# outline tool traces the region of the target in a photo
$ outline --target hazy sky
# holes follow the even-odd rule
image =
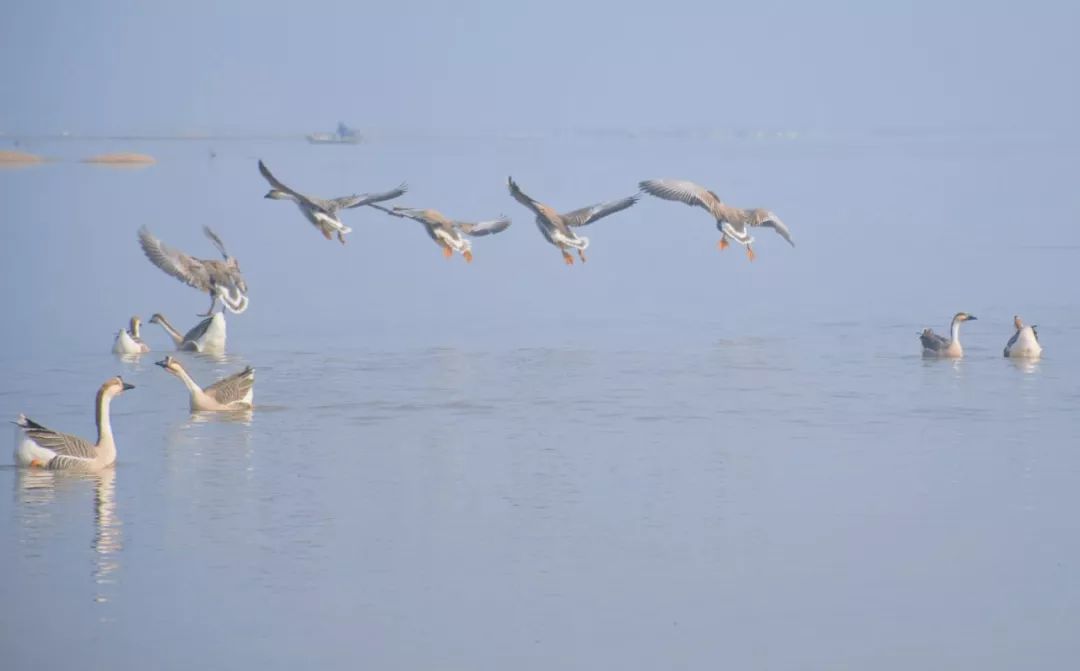
[[[553,0],[544,3],[407,1],[381,2],[70,2],[17,0],[0,5],[0,92],[0,130],[11,132],[72,132],[297,131],[331,127],[339,118],[366,129],[445,131],[610,127],[633,128],[731,127],[735,126],[836,129],[915,127],[1068,128],[1079,112],[1075,67],[1080,61],[1080,42],[1073,36],[1080,14],[1077,3],[917,2],[672,2],[641,4]]]

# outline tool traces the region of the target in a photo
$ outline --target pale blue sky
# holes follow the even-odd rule
[[[1080,15],[1075,3],[1008,3],[724,2],[631,4],[620,2],[350,2],[67,2],[22,0],[0,6],[0,91],[0,130],[11,132],[292,132],[331,127],[339,118],[366,129],[445,131],[573,128],[729,128],[861,129],[890,127],[1068,128],[1080,112],[1075,71],[1080,49],[1073,34]]]

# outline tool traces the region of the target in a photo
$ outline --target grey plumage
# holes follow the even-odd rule
[[[920,341],[924,349],[939,352],[945,351],[949,346],[951,341],[947,338],[935,333],[932,328],[925,328],[920,336]]]
[[[660,179],[643,180],[638,184],[642,191],[659,198],[679,202],[704,209],[715,218],[717,228],[725,235],[748,247],[754,240],[747,230],[748,227],[766,227],[772,229],[793,246],[795,246],[788,228],[773,212],[762,208],[744,209],[727,205],[712,191],[693,182],[682,180]]]
[[[254,369],[249,365],[244,370],[222,379],[203,389],[204,393],[223,405],[242,400],[252,389],[254,382]]]
[[[567,253],[567,248],[575,248],[584,262],[583,250],[588,246],[588,238],[578,236],[571,228],[581,227],[628,208],[638,202],[639,196],[635,195],[620,199],[596,204],[561,214],[549,206],[541,203],[524,193],[512,178],[508,178],[507,184],[512,197],[525,206],[536,215],[535,221],[541,233],[547,241],[560,249],[567,264],[572,264],[572,257]]]
[[[69,468],[73,463],[71,459],[93,460],[97,455],[96,446],[90,442],[77,436],[53,430],[35,422],[24,415],[20,415],[16,423],[26,435],[43,448],[54,451],[57,456],[46,465],[47,468],[54,469]]]
[[[143,225],[138,232],[140,245],[148,259],[161,270],[190,286],[209,293],[212,300],[208,314],[212,313],[218,299],[233,313],[240,313],[247,309],[247,286],[236,259],[229,255],[220,237],[207,227],[203,226],[203,231],[219,251],[224,260],[198,259],[164,244]]]
[[[266,198],[293,200],[309,222],[319,230],[329,240],[335,232],[343,245],[345,242],[344,235],[353,230],[340,221],[339,212],[344,209],[351,209],[396,198],[406,193],[408,187],[404,183],[393,189],[382,192],[358,194],[331,199],[323,199],[303,194],[287,186],[273,175],[263,161],[259,159],[258,166],[260,173],[272,187]]]

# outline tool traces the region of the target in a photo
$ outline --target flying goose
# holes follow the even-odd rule
[[[130,325],[128,330],[122,329],[118,332],[113,345],[113,353],[120,354],[138,354],[149,352],[151,348],[140,338],[140,330],[141,320],[137,315],[130,318]]]
[[[254,369],[249,366],[239,372],[224,378],[205,388],[201,388],[190,376],[177,360],[167,355],[166,359],[155,363],[180,379],[190,391],[190,407],[192,411],[221,411],[250,410],[253,406]]]
[[[172,340],[177,350],[186,351],[223,353],[225,349],[227,333],[226,322],[223,311],[218,311],[198,323],[185,334],[181,335],[162,314],[156,313],[150,318],[150,323],[159,324],[166,332]]]
[[[755,240],[746,227],[767,227],[772,228],[791,245],[795,246],[788,228],[773,212],[763,209],[743,209],[727,205],[713,192],[693,182],[667,179],[655,179],[640,182],[639,186],[642,191],[659,198],[682,202],[688,205],[701,207],[710,213],[716,220],[716,227],[723,233],[718,245],[721,250],[729,246],[728,239],[732,239],[746,248],[749,260],[753,261],[756,256],[751,246]]]
[[[963,356],[963,351],[959,339],[960,324],[966,321],[976,320],[976,317],[960,311],[953,317],[950,328],[950,339],[937,334],[930,328],[924,329],[920,335],[920,340],[923,347],[923,356],[928,357],[958,358]]]
[[[503,215],[494,220],[475,222],[467,222],[449,219],[436,210],[395,207],[391,209],[374,204],[369,205],[374,208],[396,217],[412,219],[423,224],[427,233],[442,249],[443,256],[449,259],[455,251],[461,253],[467,262],[472,262],[471,242],[463,236],[479,237],[501,232],[511,225],[511,219]]]
[[[1004,356],[1008,358],[1039,358],[1043,350],[1038,339],[1037,326],[1025,326],[1019,316],[1014,316],[1014,326],[1016,330],[1014,334],[1007,343],[1004,349]]]
[[[397,198],[407,192],[407,185],[403,183],[396,188],[385,192],[369,194],[356,194],[329,200],[307,196],[290,188],[275,178],[263,162],[259,160],[259,171],[272,187],[263,198],[293,201],[310,223],[320,230],[326,239],[331,240],[335,231],[341,244],[347,243],[344,236],[353,230],[342,223],[338,214],[342,209],[349,209]]]
[[[536,214],[536,223],[541,233],[548,242],[560,249],[565,263],[573,266],[573,259],[568,250],[571,248],[576,249],[582,262],[586,261],[584,250],[589,246],[589,238],[580,236],[570,229],[587,225],[604,217],[631,207],[639,199],[636,195],[609,202],[596,204],[566,213],[560,214],[550,207],[535,200],[523,193],[512,178],[508,178],[508,188],[513,197]]]
[[[76,436],[51,430],[20,414],[15,423],[20,429],[14,454],[15,463],[20,466],[62,470],[97,471],[112,465],[116,458],[116,448],[110,422],[110,403],[114,397],[134,387],[118,376],[107,380],[98,391],[95,403],[95,417],[98,433],[97,442],[93,443]]]
[[[224,261],[197,259],[166,245],[153,236],[144,225],[138,232],[141,247],[150,261],[162,270],[192,287],[208,292],[211,298],[211,305],[206,313],[198,316],[211,316],[219,298],[227,309],[236,314],[244,312],[248,308],[247,286],[236,259],[228,254],[220,238],[208,227],[204,226],[203,231],[223,256]]]

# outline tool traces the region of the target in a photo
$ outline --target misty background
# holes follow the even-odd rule
[[[871,3],[835,1],[618,3],[557,1],[541,3],[460,2],[270,3],[13,2],[0,7],[0,56],[7,65],[0,74],[0,130],[10,133],[160,134],[305,132],[343,119],[363,130],[430,133],[596,128],[633,130],[740,127],[835,131],[882,129],[1072,131],[1078,111],[1075,69],[1080,50],[1073,34],[1080,12],[1074,3],[947,2]]]
[[[1077,5],[1048,3],[493,3],[21,3],[0,5],[0,148],[44,156],[44,164],[0,167],[0,287],[5,291],[0,346],[0,421],[24,413],[54,429],[92,436],[92,392],[118,372],[137,387],[113,405],[119,460],[102,478],[79,479],[0,466],[0,647],[17,668],[186,669],[201,666],[413,669],[692,668],[788,669],[1061,668],[1080,655],[1075,425],[1080,361],[1077,92]],[[130,316],[161,312],[185,331],[209,300],[150,265],[135,240],[143,224],[169,245],[204,259],[216,256],[200,227],[211,225],[238,259],[250,289],[250,310],[228,317],[228,356],[177,355],[200,383],[254,365],[256,410],[247,418],[189,415],[183,386],[152,364],[172,348],[156,325],[143,325],[152,353],[127,361],[108,352]],[[739,248],[718,252],[715,222],[702,210],[650,197],[586,228],[589,262],[568,268],[505,189],[507,176],[560,212],[632,194],[642,178],[696,180],[735,206],[771,208],[790,226],[797,248],[767,230],[757,231],[753,264]],[[474,263],[444,259],[419,225],[366,208],[344,212],[349,244],[324,240],[290,203],[266,200],[259,158],[288,186],[325,198],[410,184],[396,204],[434,208],[459,219],[514,218],[508,231],[473,241]],[[922,360],[917,332],[928,325],[941,332],[960,309],[980,317],[963,328],[963,360]],[[1039,326],[1045,359],[1019,362],[1001,357],[1015,314]],[[340,119],[366,136],[358,146],[308,145],[302,134],[331,130]],[[157,162],[134,170],[81,163],[101,152],[143,152]]]

